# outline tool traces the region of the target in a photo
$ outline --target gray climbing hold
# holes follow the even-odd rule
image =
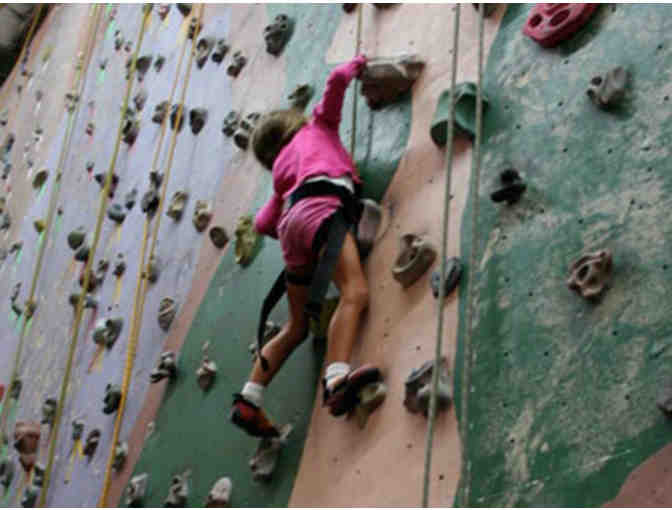
[[[141,506],[146,493],[148,482],[148,473],[143,473],[135,476],[131,479],[126,489],[126,496],[125,501],[127,506],[134,507]]]
[[[118,318],[106,319],[104,318],[97,321],[92,337],[94,342],[99,345],[107,347],[108,349],[112,347],[120,335],[123,327],[123,318],[117,317]]]
[[[240,120],[238,128],[233,136],[234,142],[241,150],[247,150],[253,130],[260,117],[259,113],[254,112],[245,116],[245,118]]]
[[[309,84],[301,84],[296,87],[290,94],[288,98],[293,109],[294,108],[303,111],[306,107],[312,98],[314,92],[313,87]]]
[[[254,455],[250,460],[249,465],[255,481],[268,481],[271,479],[281,452],[287,441],[288,437],[293,429],[292,424],[287,424],[281,429],[279,438],[262,438]]]
[[[611,251],[605,249],[585,254],[571,264],[569,268],[570,275],[566,283],[570,289],[586,299],[596,299],[607,289],[611,278],[613,264]]]
[[[163,101],[156,105],[152,118],[152,122],[159,124],[162,124],[168,111],[169,103],[168,101]]]
[[[189,117],[190,119],[190,124],[193,134],[196,135],[202,130],[207,121],[208,115],[208,111],[204,108],[191,109]]]
[[[118,472],[124,467],[128,454],[128,444],[125,442],[120,442],[118,441],[115,447],[112,468],[114,471]]]
[[[228,66],[227,70],[227,74],[233,77],[237,77],[244,66],[246,65],[247,61],[246,57],[243,55],[241,51],[236,51],[232,57],[232,63]]]
[[[422,413],[427,417],[429,410],[431,392],[432,380],[434,368],[434,360],[429,360],[417,369],[413,370],[405,382],[405,391],[404,406],[412,413]],[[437,390],[437,411],[442,411],[448,409],[452,402],[452,397],[451,384],[448,371],[446,358],[442,357],[439,364],[440,368],[439,378]]]
[[[426,272],[434,261],[436,257],[436,250],[429,242],[414,234],[405,234],[400,239],[400,243],[399,254],[392,270],[393,276],[404,288],[408,288]]]
[[[83,435],[85,425],[83,421],[75,419],[72,423],[73,430],[72,433],[72,437],[73,441],[77,441],[81,439]]]
[[[150,188],[143,196],[141,200],[141,208],[142,212],[147,214],[150,218],[154,216],[158,207],[160,199],[158,192],[155,188]]]
[[[42,406],[42,416],[41,423],[51,426],[53,425],[57,407],[57,400],[52,397],[48,397],[44,402]]]
[[[157,364],[150,374],[150,382],[155,383],[161,381],[162,379],[167,378],[172,381],[177,377],[177,368],[175,354],[171,351],[167,351],[162,353],[158,363]]]
[[[177,309],[176,306],[175,301],[171,298],[166,297],[161,300],[158,315],[158,321],[161,328],[165,331],[169,329],[172,322],[176,314]]]
[[[82,244],[79,248],[75,253],[74,255],[74,259],[79,262],[86,262],[88,259],[90,251],[90,247],[86,244]]]
[[[83,307],[86,309],[97,309],[99,303],[93,298],[87,294],[84,298],[84,303]],[[74,307],[76,307],[79,301],[81,294],[77,293],[72,293],[69,297],[69,303]]]
[[[119,407],[122,395],[121,388],[119,385],[113,384],[108,383],[105,388],[104,403],[103,413],[107,414],[111,414],[117,411]]]
[[[7,230],[10,228],[11,224],[11,219],[10,215],[8,211],[6,211],[0,215],[0,231],[3,230]]]
[[[153,254],[152,254],[147,265],[146,275],[147,279],[150,283],[154,283],[158,280],[159,274],[159,262],[157,257]]]
[[[185,106],[183,106],[179,120],[179,124],[177,122],[180,104],[174,104],[171,109],[171,113],[170,118],[171,128],[175,131],[177,125],[177,130],[179,133],[182,129],[184,122],[184,118],[187,116],[188,110]]]
[[[217,367],[216,363],[212,361],[205,354],[201,363],[196,372],[198,385],[204,391],[208,391],[212,386],[216,377],[217,371]]]
[[[215,37],[202,37],[198,42],[196,46],[196,50],[195,57],[197,66],[200,70],[207,61],[208,58],[215,44]]]
[[[199,200],[196,202],[192,220],[195,227],[198,232],[203,232],[207,227],[212,217],[212,213],[211,206],[209,202],[204,200]]]
[[[223,228],[219,226],[215,226],[210,229],[209,234],[210,239],[217,248],[221,248],[225,247],[229,240],[228,236]]]
[[[123,223],[126,215],[125,211],[122,205],[116,203],[111,205],[108,209],[107,214],[109,219],[119,224]]]
[[[155,60],[154,63],[154,68],[157,73],[159,73],[165,63],[165,56],[159,54]]]
[[[136,109],[140,111],[143,109],[147,99],[147,93],[146,89],[142,88],[136,93],[136,94],[133,99],[134,104]]]
[[[186,506],[189,492],[188,477],[188,472],[181,475],[175,475],[172,480],[168,495],[164,502],[164,507],[182,508]]]
[[[83,453],[90,459],[94,455],[100,441],[101,433],[100,429],[92,429],[87,436],[83,449]]]
[[[455,257],[451,257],[446,262],[446,270],[444,282],[444,296],[448,296],[457,286],[460,280],[462,272],[462,264],[459,258]],[[439,268],[432,273],[430,285],[435,298],[439,298],[441,276]]]
[[[137,199],[138,189],[134,188],[126,194],[124,198],[124,202],[125,206],[128,210],[131,210],[134,206]]]
[[[117,256],[117,260],[115,262],[113,270],[113,274],[118,277],[121,277],[124,273],[126,269],[126,264],[124,259],[124,255],[120,252]]]
[[[135,112],[129,109],[126,114],[122,128],[122,140],[128,145],[133,145],[139,133],[140,126],[140,122],[135,116]]]
[[[86,232],[83,226],[81,226],[74,230],[68,235],[67,240],[69,246],[72,250],[76,250],[83,244],[86,237]]]
[[[212,54],[212,60],[218,64],[221,63],[228,52],[230,48],[224,38],[219,38],[216,43],[215,48]]]
[[[280,54],[292,35],[294,26],[294,21],[285,14],[278,14],[270,25],[266,26],[264,30],[264,39],[266,43],[266,51],[272,55],[277,56]]]
[[[229,477],[223,477],[216,481],[209,493],[205,502],[205,507],[226,507],[230,505],[231,494],[233,486]]]
[[[454,126],[457,133],[472,139],[475,137],[476,127],[476,115],[477,87],[475,83],[471,82],[465,82],[456,85],[453,98],[454,106]],[[447,141],[448,123],[450,115],[450,89],[446,89],[440,95],[430,128],[430,135],[435,144],[440,147],[446,145]],[[489,102],[486,95],[482,93],[482,100],[483,114],[487,110]]]
[[[370,416],[385,400],[387,393],[387,387],[384,383],[379,381],[365,386],[357,393],[358,403],[355,408],[354,413],[358,424],[361,429],[364,428]]]
[[[254,221],[252,215],[245,215],[240,217],[235,231],[236,240],[235,249],[235,256],[236,262],[242,266],[246,266],[251,263],[258,250],[260,239],[259,235],[254,227]]]
[[[240,114],[232,109],[224,119],[223,124],[222,131],[225,135],[229,137],[233,135],[238,128],[240,121]]]
[[[9,113],[7,108],[3,108],[0,112],[0,125],[2,126],[6,126],[8,122],[9,117]]]
[[[368,60],[360,76],[361,84],[361,93],[367,98],[367,103],[371,109],[377,109],[394,102],[401,98],[412,86],[419,76],[425,65],[418,55],[405,55],[393,58],[373,58]]]
[[[34,175],[33,182],[33,188],[37,190],[41,189],[47,180],[49,175],[48,169],[43,168]]]
[[[586,92],[589,98],[599,107],[603,109],[607,109],[619,103],[623,100],[628,80],[628,73],[624,68],[619,66],[609,71],[603,76],[598,75],[592,78],[590,87]]]
[[[169,204],[169,206],[166,212],[166,215],[172,218],[174,221],[179,222],[182,217],[186,203],[188,199],[188,193],[181,190],[177,190],[173,195]]]

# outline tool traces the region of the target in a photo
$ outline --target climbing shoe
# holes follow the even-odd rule
[[[247,400],[240,394],[234,394],[234,400],[230,418],[233,423],[244,430],[250,435],[255,437],[270,438],[280,436],[280,432],[272,423],[261,408],[253,404]]]
[[[379,369],[370,364],[366,364],[356,369],[351,371],[332,384],[330,388],[326,386],[326,381],[323,380],[324,389],[323,398],[323,406],[329,407],[329,411],[332,416],[341,416],[352,410],[358,403],[358,393],[366,385],[382,380],[382,375]]]

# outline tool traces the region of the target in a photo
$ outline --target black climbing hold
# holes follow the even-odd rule
[[[162,55],[158,55],[154,62],[154,69],[158,74],[161,70],[165,62],[165,57]]]
[[[138,111],[141,111],[144,107],[145,103],[147,99],[147,91],[143,88],[142,87],[134,97],[133,100],[135,107]]]
[[[72,437],[73,441],[77,441],[81,439],[83,435],[85,425],[83,421],[79,420],[74,420],[72,423],[73,429],[72,433]]]
[[[191,129],[193,134],[197,134],[200,132],[207,121],[208,115],[208,111],[204,108],[194,108],[189,113]]]
[[[215,63],[220,64],[223,60],[225,56],[228,52],[230,48],[227,44],[226,39],[222,38],[217,40],[214,50],[212,54],[212,59]]]
[[[141,200],[141,211],[151,217],[155,214],[158,207],[160,198],[158,193],[156,189],[152,188],[147,191],[143,196]]]
[[[237,77],[242,69],[247,62],[247,58],[243,55],[241,51],[236,51],[232,57],[233,62],[228,66],[227,70],[227,74],[233,77]]]
[[[210,229],[209,234],[211,240],[216,247],[221,249],[226,245],[229,239],[223,227],[215,226]]]
[[[273,23],[265,27],[264,32],[264,37],[266,44],[266,48],[267,52],[275,56],[280,54],[292,35],[294,25],[294,21],[285,14],[278,14],[275,18]]]
[[[163,353],[162,353],[159,361],[157,365],[150,374],[150,379],[151,383],[155,383],[165,378],[168,378],[173,381],[177,376],[177,369],[174,352],[168,351]]]
[[[462,264],[459,258],[455,257],[451,257],[446,262],[446,272],[444,284],[444,296],[448,296],[458,285],[462,272]],[[431,284],[432,291],[435,298],[439,298],[440,284],[440,269],[437,269],[432,273]]]
[[[123,223],[126,214],[122,205],[118,204],[112,204],[108,209],[107,214],[109,218],[119,224]]]
[[[215,44],[215,37],[202,37],[198,42],[196,46],[196,50],[195,57],[197,66],[200,70],[204,66]]]
[[[192,8],[192,4],[184,3],[178,3],[176,5],[181,14],[185,17],[189,15],[191,12]]]
[[[124,198],[125,207],[129,210],[131,210],[134,206],[137,198],[137,194],[138,192],[136,188],[134,188],[126,194]]]
[[[233,135],[237,129],[240,121],[240,114],[234,110],[231,110],[224,119],[223,124],[222,131],[225,135],[229,137]]]
[[[99,443],[101,435],[101,431],[98,429],[93,429],[88,433],[83,449],[83,453],[90,459],[94,455]]]
[[[168,111],[169,101],[163,101],[156,105],[152,118],[152,122],[159,124],[162,123]]]
[[[82,244],[79,249],[75,252],[74,259],[77,261],[81,262],[85,262],[88,260],[90,249],[88,245],[84,244]]]
[[[196,17],[192,17],[190,23],[188,30],[187,36],[189,39],[193,39],[197,37],[201,30],[202,26],[202,25],[198,20]]]
[[[176,104],[172,106],[171,111],[170,120],[172,129],[175,130],[177,125],[177,131],[180,132],[182,128],[184,123],[184,119],[188,112],[187,108],[183,106],[181,111],[181,115],[179,120],[179,124],[177,124],[178,110],[179,110],[180,104]]]
[[[120,385],[107,384],[105,391],[103,413],[107,414],[111,414],[118,410],[122,394]]]
[[[502,186],[499,190],[494,191],[491,195],[491,200],[498,202],[506,201],[510,205],[517,202],[525,191],[527,187],[516,170],[511,168],[505,170],[500,173],[500,179]]]
[[[260,117],[259,113],[254,112],[247,115],[245,118],[240,120],[238,127],[233,136],[234,142],[241,150],[246,150],[249,144],[249,140],[256,124]]]
[[[435,361],[430,359],[417,369],[413,370],[405,382],[405,391],[404,406],[412,413],[422,413],[427,417],[429,409],[433,373]],[[446,410],[452,404],[452,394],[446,358],[442,357],[439,365],[440,369],[437,396],[437,411]]]

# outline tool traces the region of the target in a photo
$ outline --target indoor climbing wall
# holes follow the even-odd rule
[[[584,29],[556,47],[544,49],[522,33],[531,6],[509,6],[488,59],[483,85],[490,104],[484,118],[484,145],[476,239],[473,335],[466,334],[466,287],[461,287],[460,352],[471,352],[455,380],[469,382],[468,399],[457,406],[466,425],[467,469],[462,474],[457,504],[480,506],[599,506],[616,497],[629,474],[669,443],[669,422],[656,406],[659,393],[669,382],[670,330],[668,295],[670,283],[667,212],[672,195],[669,173],[669,71],[672,55],[665,34],[672,19],[670,9],[664,6],[600,5]],[[614,262],[609,286],[596,300],[589,301],[568,288],[569,266],[583,254],[608,249]],[[637,477],[634,472],[615,505],[669,504],[664,487],[669,484],[669,454],[646,463]],[[608,110],[597,108],[587,93],[592,79],[620,66],[629,74],[624,97]],[[501,188],[500,173],[513,167],[528,188],[516,204],[493,203],[489,195]],[[463,217],[462,254],[470,257],[472,203]]]

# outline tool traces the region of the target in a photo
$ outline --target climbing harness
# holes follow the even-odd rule
[[[119,440],[132,374],[147,290],[149,270],[145,260],[151,219],[148,215],[145,221],[140,256],[140,261],[134,301],[133,314],[122,383],[122,394],[116,417],[108,460],[106,467],[101,495],[99,502],[99,507],[107,507],[109,493],[116,446]],[[172,135],[165,175],[162,182],[163,187],[155,216],[157,220],[153,231],[149,254],[149,260],[151,261],[155,250],[163,208],[179,131],[175,130]],[[180,124],[183,113],[183,107],[189,82],[195,51],[197,37],[192,37],[192,44],[180,100],[177,110],[176,125]],[[169,100],[171,105],[176,90],[183,60],[189,40],[185,40],[177,68]],[[154,157],[152,169],[156,168],[164,136],[169,121],[168,114],[162,119],[161,133]],[[198,24],[202,23],[203,4],[199,4]]]
[[[120,148],[124,123],[124,117],[127,110],[135,75],[138,53],[143,41],[151,9],[143,7],[143,15],[135,51],[133,55],[128,81],[123,103],[121,116],[113,154],[100,198],[100,202],[94,234],[89,256],[85,264],[83,288],[87,290],[91,277],[91,268],[100,237],[103,221],[107,207],[107,201]],[[61,386],[60,394],[49,446],[48,460],[45,472],[43,489],[40,494],[39,506],[45,506],[54,461],[55,451],[62,412],[67,395],[67,391],[83,313],[86,292],[81,292],[76,308],[76,313],[64,376]]]

